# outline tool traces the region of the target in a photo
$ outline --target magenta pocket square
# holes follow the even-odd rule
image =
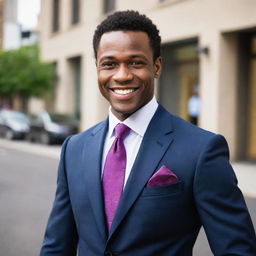
[[[170,170],[164,165],[157,171],[153,175],[149,180],[146,187],[163,186],[174,184],[178,182],[179,180],[177,176]]]

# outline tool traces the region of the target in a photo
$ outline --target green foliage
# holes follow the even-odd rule
[[[41,62],[39,56],[39,50],[37,44],[32,46],[28,46],[22,47],[16,50],[6,51],[0,52],[0,96],[9,98],[15,95],[19,95],[25,98],[32,96],[39,97],[43,97],[53,90],[54,80],[55,76],[53,64],[45,63]]]

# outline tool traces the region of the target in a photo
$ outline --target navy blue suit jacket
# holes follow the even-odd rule
[[[251,256],[256,255],[256,242],[254,229],[242,195],[237,186],[237,181],[229,161],[229,153],[227,144],[224,138],[196,127],[179,118],[172,115],[159,106],[147,129],[120,202],[109,235],[107,232],[105,220],[101,184],[101,164],[103,144],[108,127],[108,120],[102,122],[82,133],[71,137],[63,144],[58,174],[56,197],[48,223],[40,256],[75,256],[78,251],[78,256],[96,256],[109,255],[132,256],[190,256],[201,225],[203,225],[212,251],[216,255],[236,255]],[[172,185],[147,188],[146,184],[150,178],[162,165],[166,166],[178,176],[180,182]]]

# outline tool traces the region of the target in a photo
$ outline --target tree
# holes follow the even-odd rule
[[[29,97],[35,96],[36,97],[44,97],[50,94],[54,88],[55,71],[54,70],[53,64],[41,62],[39,56],[39,49],[37,45],[31,46],[25,46],[15,50],[5,51],[0,52],[0,97],[12,100],[11,99],[15,96],[19,96],[22,100],[25,103]]]

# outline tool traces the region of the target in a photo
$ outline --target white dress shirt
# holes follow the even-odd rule
[[[105,160],[108,152],[115,139],[114,132],[115,127],[118,123],[122,123],[129,127],[131,130],[127,137],[124,139],[124,143],[126,151],[126,168],[124,185],[125,185],[130,174],[133,165],[141,144],[143,137],[150,122],[158,106],[157,100],[153,96],[153,99],[148,103],[140,109],[123,121],[120,121],[111,111],[111,107],[109,110],[109,128],[106,136],[103,150],[102,165],[102,175],[103,173]]]

